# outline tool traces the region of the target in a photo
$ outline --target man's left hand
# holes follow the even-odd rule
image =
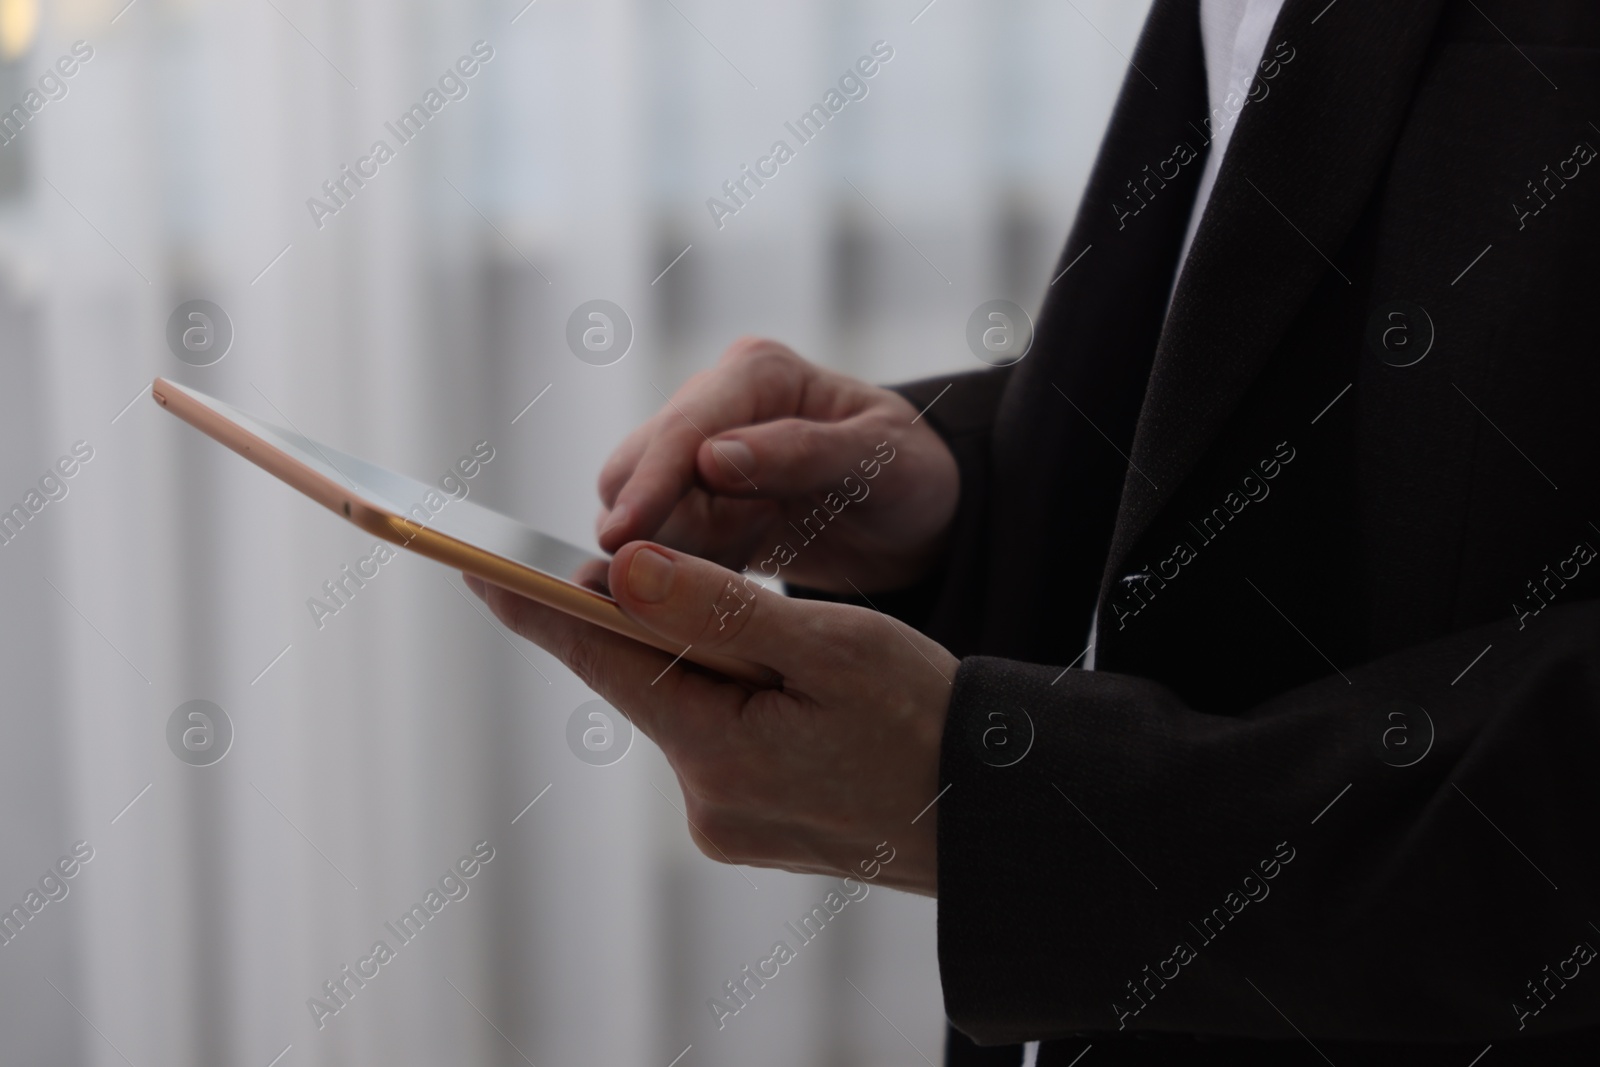
[[[701,669],[654,649],[470,576],[466,582],[508,627],[552,653],[660,747],[678,775],[693,839],[706,856],[725,862],[834,875],[854,874],[884,840],[895,849],[895,861],[882,867],[880,882],[927,895],[936,894],[936,810],[927,810],[938,793],[939,751],[958,660],[938,643],[878,612],[847,605],[790,599],[704,560],[637,540],[618,550],[610,565],[609,587],[624,613],[670,642],[752,661],[782,676],[783,689],[753,689]]]

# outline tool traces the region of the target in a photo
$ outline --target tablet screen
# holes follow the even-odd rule
[[[168,382],[163,386],[175,388],[332,481],[349,488],[352,495],[377,508],[403,516],[409,521],[585,589],[604,593],[608,559],[542,533],[463,497],[451,495],[440,488],[380,467],[310,439],[292,430],[273,424],[196,391]]]

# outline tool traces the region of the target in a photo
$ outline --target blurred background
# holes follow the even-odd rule
[[[493,624],[451,571],[416,557],[397,558],[321,620],[307,603],[373,549],[373,540],[163,412],[147,396],[160,374],[432,483],[481,441],[494,453],[470,484],[472,498],[590,547],[598,469],[619,438],[742,332],[775,336],[821,364],[884,383],[979,365],[964,341],[967,316],[995,297],[1038,309],[1147,5],[1139,0],[914,0],[744,4],[723,0],[349,0],[0,0],[0,414],[0,507],[13,516],[0,547],[0,906],[10,910],[0,946],[0,1062],[23,1064],[245,1064],[830,1065],[938,1063],[944,1040],[932,901],[877,889],[850,906],[721,1029],[707,1003],[824,896],[828,880],[712,864],[689,843],[671,770],[643,738],[586,762],[569,742],[569,721],[593,695],[551,658]],[[342,1007],[327,992],[452,865],[486,840],[494,858]],[[578,359],[565,340],[569,315],[595,298],[620,306],[634,334],[625,356],[602,366]],[[803,146],[786,130],[881,40],[894,54],[816,138]],[[796,154],[720,227],[705,203],[782,138]],[[388,129],[467,55],[476,72],[447,83],[423,131],[404,144]],[[195,299],[220,309],[194,351],[169,343],[169,319]],[[345,165],[377,173],[329,196]],[[362,165],[379,139],[395,157]],[[194,722],[199,749],[173,740]],[[179,708],[209,701],[204,723]]]

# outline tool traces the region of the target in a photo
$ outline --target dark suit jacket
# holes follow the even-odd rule
[[[960,377],[926,414],[959,457],[962,498],[948,560],[934,580],[902,597],[900,612],[962,656],[943,748],[939,823],[939,949],[954,1064],[1018,1061],[976,1046],[1046,1039],[1040,1063],[1137,1063],[1467,1064],[1492,1043],[1481,1064],[1593,1062],[1600,1039],[1600,851],[1600,559],[1600,349],[1595,334],[1600,271],[1600,6],[1589,0],[1288,0],[1267,49],[1289,57],[1243,108],[1202,225],[1164,313],[1203,160],[1178,163],[1177,145],[1205,151],[1207,109],[1196,0],[1156,0],[1026,358],[1011,368]],[[1077,662],[1098,610],[1097,670],[1064,669]],[[951,381],[946,377],[904,388],[922,407]]]

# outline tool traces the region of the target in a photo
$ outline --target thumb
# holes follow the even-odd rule
[[[786,677],[805,662],[811,641],[796,604],[787,597],[765,589],[753,578],[741,575],[694,556],[648,542],[636,541],[621,548],[610,562],[609,589],[623,611],[645,627],[675,643],[704,652],[715,652],[772,668]]]
[[[837,487],[841,478],[874,463],[874,451],[886,436],[880,418],[869,413],[836,422],[823,422],[800,418],[786,418],[739,428],[702,443],[696,457],[697,472],[704,483],[715,492],[734,496],[789,497]]]

